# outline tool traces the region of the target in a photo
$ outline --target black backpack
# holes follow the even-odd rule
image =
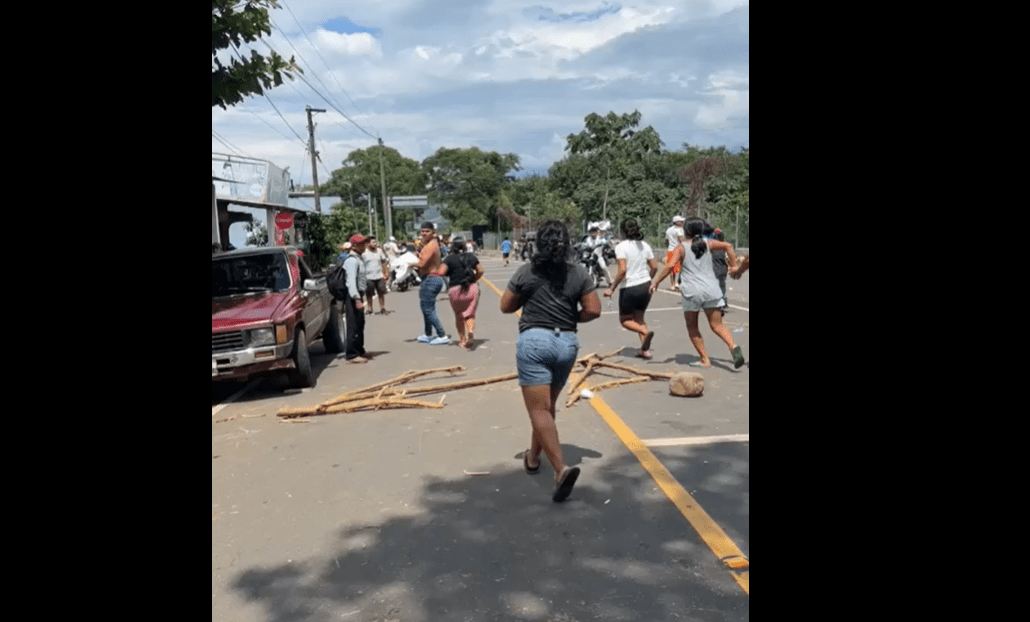
[[[346,270],[344,266],[344,262],[334,263],[329,266],[327,273],[327,284],[330,292],[336,300],[346,300],[349,296],[346,279]]]

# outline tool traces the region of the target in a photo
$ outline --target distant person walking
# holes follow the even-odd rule
[[[680,281],[681,301],[690,340],[700,356],[700,360],[690,366],[707,367],[711,366],[698,325],[698,315],[703,309],[713,332],[723,340],[731,352],[736,369],[745,363],[740,347],[735,345],[731,333],[722,323],[722,315],[719,309],[721,302],[721,293],[712,265],[712,250],[723,250],[727,252],[730,271],[736,267],[736,256],[731,244],[714,240],[706,240],[703,236],[705,222],[699,218],[693,217],[685,223],[685,235],[687,240],[674,251],[672,263],[681,265]],[[667,264],[650,287],[652,294],[671,269],[671,265]]]
[[[459,345],[463,348],[471,350],[473,346],[476,312],[479,299],[479,290],[477,282],[483,275],[483,268],[477,257],[466,247],[464,236],[458,235],[452,238],[450,252],[441,265],[441,276],[448,276],[450,286],[448,292],[450,303],[455,315],[456,326],[460,340]]]
[[[509,255],[511,251],[511,243],[508,237],[505,237],[501,245],[501,249],[502,255],[504,262],[504,266],[507,266],[509,261]]]
[[[419,253],[419,260],[413,265],[422,277],[420,288],[420,306],[424,320],[424,334],[418,336],[417,341],[434,345],[442,345],[450,343],[436,311],[436,298],[445,285],[443,279],[440,275],[441,253],[434,225],[430,220],[422,223],[421,231],[422,239],[422,247]],[[432,334],[434,328],[437,332],[437,337],[433,339]]]
[[[674,251],[681,245],[685,238],[685,234],[683,229],[684,217],[679,215],[675,215],[672,220],[672,225],[667,229],[665,233],[667,244],[666,265],[672,265],[672,272],[670,276],[670,291],[678,291],[679,288],[677,282],[681,266],[672,261]]]
[[[373,315],[373,297],[378,296],[380,313],[384,315],[387,313],[385,306],[386,284],[388,276],[388,263],[386,255],[378,246],[378,242],[374,236],[368,236],[367,241],[367,248],[362,254],[362,259],[365,264],[367,283],[366,295],[367,299],[367,305],[366,314]]]
[[[621,229],[623,241],[616,245],[615,250],[618,271],[609,289],[604,291],[603,296],[611,297],[619,284],[625,282],[620,292],[619,305],[619,321],[624,328],[638,334],[641,342],[639,356],[645,359],[651,359],[650,346],[655,333],[649,330],[643,319],[651,298],[650,283],[658,270],[653,251],[647,242],[643,241],[643,234],[635,220],[630,219],[623,222]]]
[[[561,394],[576,360],[579,344],[576,331],[578,323],[591,321],[600,316],[600,303],[590,275],[582,265],[571,262],[571,245],[568,230],[560,222],[552,220],[544,223],[537,231],[535,252],[530,263],[520,266],[510,280],[501,300],[500,309],[503,313],[513,313],[522,308],[516,347],[516,361],[522,394],[532,425],[531,445],[523,456],[524,470],[531,475],[539,472],[541,451],[545,454],[555,471],[556,482],[552,500],[558,502],[568,497],[580,473],[579,467],[564,464],[555,421],[557,399]]]

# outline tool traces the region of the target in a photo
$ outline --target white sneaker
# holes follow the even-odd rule
[[[430,343],[432,339],[428,336],[424,335],[420,335],[417,337],[417,341],[424,343]]]
[[[432,339],[429,343],[432,345],[441,345],[448,344],[452,341],[448,337],[444,336]]]

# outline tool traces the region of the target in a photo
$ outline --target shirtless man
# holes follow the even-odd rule
[[[441,262],[441,254],[434,224],[428,221],[422,223],[421,231],[422,241],[422,247],[419,253],[419,261],[413,265],[422,277],[420,288],[420,305],[424,320],[424,334],[418,336],[417,341],[434,345],[440,345],[451,343],[436,312],[436,298],[444,287],[444,282],[439,273]],[[438,336],[432,339],[432,331],[435,327]]]

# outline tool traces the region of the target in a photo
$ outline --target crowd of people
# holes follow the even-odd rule
[[[575,262],[569,230],[558,221],[547,221],[536,232],[533,255],[515,271],[501,297],[500,310],[507,315],[521,310],[515,358],[523,401],[531,423],[530,445],[522,455],[525,473],[538,474],[543,455],[555,470],[554,502],[568,498],[581,471],[564,463],[556,425],[556,404],[565,387],[579,351],[577,325],[597,319],[601,313],[600,299],[586,266]],[[744,364],[743,353],[721,321],[726,308],[725,278],[738,278],[749,268],[749,257],[738,262],[734,247],[721,239],[721,232],[700,218],[676,216],[666,233],[667,246],[665,264],[660,270],[654,253],[634,219],[621,224],[622,241],[614,248],[619,271],[602,296],[611,298],[619,287],[619,325],[638,336],[640,358],[650,359],[654,331],[649,329],[644,317],[652,296],[667,276],[671,279],[670,289],[680,294],[689,340],[700,357],[692,366],[711,366],[697,323],[703,311],[713,332],[728,346],[736,369]],[[435,306],[448,278],[447,291],[461,348],[473,350],[476,313],[480,296],[478,282],[485,273],[469,241],[460,235],[440,237],[431,221],[421,225],[420,238],[400,248],[392,237],[381,249],[374,237],[355,234],[341,248],[339,259],[347,270],[347,297],[343,301],[348,331],[346,358],[349,363],[366,363],[370,357],[364,347],[365,316],[372,314],[377,296],[380,314],[387,314],[385,298],[390,288],[390,260],[407,250],[417,251],[417,261],[412,265],[421,278],[419,301],[424,328],[415,341],[432,345],[451,344]],[[520,246],[505,238],[500,247],[505,266]]]

